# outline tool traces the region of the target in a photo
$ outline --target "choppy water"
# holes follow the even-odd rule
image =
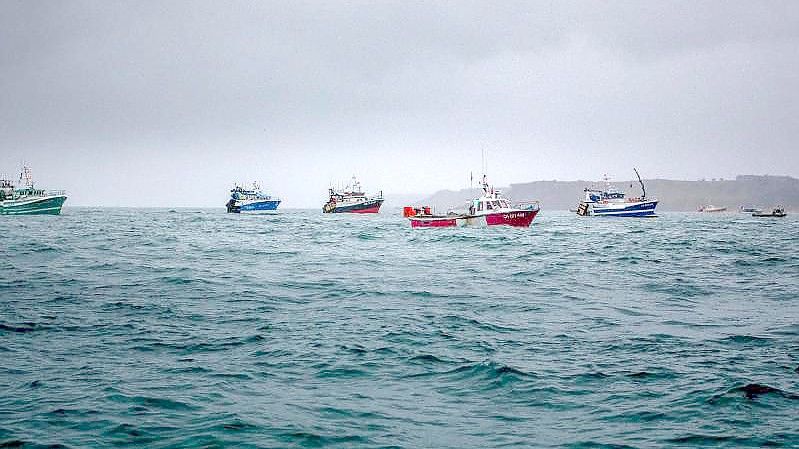
[[[67,209],[61,217],[0,217],[0,447],[379,447],[723,447],[799,446],[799,230],[797,218],[765,220],[736,215],[665,214],[653,220],[597,219],[544,211],[529,229],[411,229],[395,213],[376,216],[327,216],[314,211],[286,211],[276,216],[233,216],[218,210]]]

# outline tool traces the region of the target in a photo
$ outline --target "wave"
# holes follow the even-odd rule
[[[105,431],[104,435],[111,438],[120,437],[127,439],[133,439],[138,444],[144,444],[155,441],[159,438],[129,423],[121,423]]]
[[[11,448],[34,449],[68,449],[68,446],[63,445],[58,443],[52,444],[43,444],[21,440],[10,440],[6,441],[0,441],[0,448]]]
[[[537,378],[535,374],[526,372],[520,369],[494,361],[485,361],[483,362],[466,364],[450,370],[428,372],[406,375],[407,378],[430,377],[440,377],[449,378],[455,380],[485,382],[484,389],[491,389],[501,387],[522,380],[531,380]]]
[[[127,403],[140,406],[151,409],[158,409],[180,411],[196,411],[201,409],[201,407],[184,401],[162,397],[136,396],[117,393],[106,396],[107,400],[120,403]]]
[[[466,327],[472,327],[483,330],[495,332],[504,333],[515,331],[515,329],[510,327],[500,325],[478,320],[474,318],[470,318],[457,315],[447,315],[442,317],[442,321],[449,326],[454,326],[455,328]]]
[[[318,372],[317,375],[318,378],[341,378],[345,379],[352,378],[364,377],[370,375],[367,371],[355,368],[350,368],[338,367],[340,368],[323,369]]]
[[[772,339],[761,337],[749,335],[733,335],[722,339],[720,342],[725,344],[744,345],[752,345],[759,346],[768,345],[772,343]]]
[[[722,393],[711,396],[707,402],[711,404],[723,404],[729,402],[729,400],[737,398],[744,398],[750,401],[753,401],[765,396],[766,397],[772,396],[792,400],[799,400],[799,394],[794,394],[778,388],[763,384],[755,383],[748,383],[748,384],[736,386],[728,389]]]
[[[48,326],[44,326],[34,322],[23,322],[25,323],[12,324],[8,324],[0,323],[0,331],[12,332],[19,333],[27,333],[37,331],[46,330],[50,328]]]
[[[205,374],[213,372],[211,369],[203,366],[170,366],[168,367],[160,368],[163,372],[171,374]],[[176,361],[183,363],[188,363],[195,362],[195,359],[191,358],[181,358]]]
[[[764,395],[778,395],[788,399],[799,400],[799,395],[793,394],[777,388],[766,385],[754,383],[750,383],[730,390],[731,393],[743,393],[747,399],[755,399]]]
[[[311,410],[328,418],[334,418],[338,419],[343,418],[349,418],[359,420],[389,419],[391,417],[385,414],[368,411],[355,410],[329,406],[324,406]]]
[[[694,434],[666,439],[667,442],[677,444],[695,446],[716,445],[722,443],[728,443],[730,442],[742,444],[747,444],[752,442],[749,439],[741,438],[737,436],[727,435]]]
[[[431,354],[424,354],[418,355],[408,358],[408,362],[414,364],[428,365],[431,364],[448,364],[459,363],[455,361],[443,359]]]
[[[297,444],[302,447],[320,447],[333,446],[356,447],[364,447],[371,444],[370,438],[358,435],[342,435],[338,431],[336,436],[326,435],[312,432],[302,431],[292,431],[278,434],[278,439],[286,443]]]
[[[615,443],[611,444],[607,443],[603,443],[595,441],[580,441],[567,445],[571,449],[639,449],[635,446],[631,446],[622,444]]]
[[[689,298],[704,297],[710,294],[709,290],[684,279],[667,279],[669,278],[654,282],[644,284],[644,289],[649,292],[662,293],[678,298]]]

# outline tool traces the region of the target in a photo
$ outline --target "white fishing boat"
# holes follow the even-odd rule
[[[63,205],[67,198],[65,192],[60,190],[43,190],[34,186],[31,170],[27,166],[22,169],[19,179],[20,186],[18,187],[10,180],[0,179],[0,215],[17,215],[48,214],[55,215],[60,214]]]
[[[745,206],[743,205],[739,207],[739,212],[744,213],[757,213],[762,212],[762,209],[755,206]]]
[[[701,206],[698,210],[698,212],[708,213],[712,213],[723,212],[727,211],[727,207],[723,206],[719,207],[712,205],[707,205],[705,206]]]

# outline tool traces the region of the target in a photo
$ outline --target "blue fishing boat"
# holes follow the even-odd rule
[[[64,191],[49,191],[36,188],[33,183],[31,171],[28,167],[23,167],[20,177],[20,187],[16,187],[12,181],[0,179],[0,215],[19,215],[48,214],[55,215],[60,214],[63,205],[67,198]]]
[[[584,188],[585,196],[577,208],[577,214],[583,216],[603,216],[626,217],[655,217],[655,209],[658,203],[658,199],[647,198],[644,184],[637,170],[634,169],[642,189],[642,196],[637,198],[627,198],[625,193],[617,189],[610,184],[609,180],[606,175],[604,179],[606,186],[604,190],[600,190]]]
[[[256,182],[254,182],[252,188],[248,189],[237,185],[230,191],[231,195],[229,201],[226,203],[227,213],[266,213],[276,211],[281,201],[279,198],[273,197],[264,193]]]

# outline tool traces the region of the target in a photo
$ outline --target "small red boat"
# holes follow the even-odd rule
[[[460,214],[456,213],[450,213],[446,215],[433,215],[429,207],[418,208],[406,207],[404,213],[409,220],[413,228],[475,226],[488,226],[503,225],[517,227],[529,227],[540,210],[538,202],[532,202],[516,206],[512,206],[509,200],[503,197],[500,191],[489,186],[484,175],[482,183],[483,195],[471,202],[468,212]]]

